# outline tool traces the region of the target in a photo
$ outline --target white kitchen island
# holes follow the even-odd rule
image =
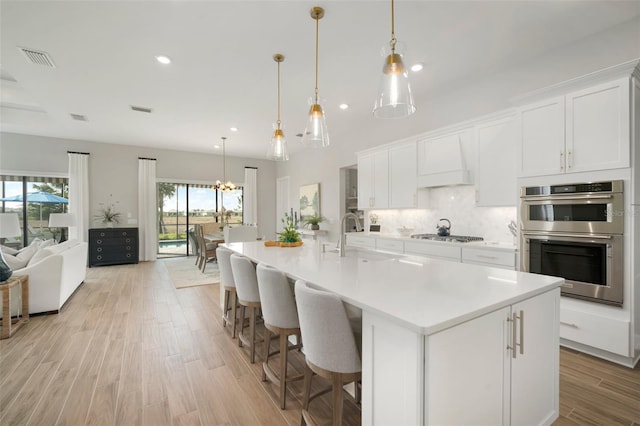
[[[362,425],[375,425],[550,424],[558,417],[559,319],[559,287],[564,279],[480,266],[362,250],[347,250],[347,256],[341,258],[334,252],[323,252],[318,241],[294,248],[265,247],[262,242],[226,244],[233,251],[280,269],[293,279],[302,279],[317,287],[337,294],[346,302],[363,310],[363,366]]]

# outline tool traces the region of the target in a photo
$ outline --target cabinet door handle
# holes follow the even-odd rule
[[[570,149],[567,153],[567,169],[571,169],[572,165],[572,152]]]
[[[484,259],[496,260],[497,258],[496,256],[482,255],[476,255],[476,257]]]
[[[520,309],[520,317],[516,316],[516,320],[517,319],[519,318],[520,322],[520,342],[518,345],[520,348],[520,354],[523,355],[524,353],[524,311]]]
[[[560,170],[564,170],[565,161],[564,158],[564,151],[560,151]]]
[[[563,325],[568,326],[574,328],[579,328],[577,324],[573,323],[566,322],[562,321],[560,321],[560,324]]]
[[[520,310],[520,315],[513,313],[506,321],[511,322],[512,332],[511,341],[512,339],[511,345],[506,347],[512,350],[512,358],[515,359],[517,358],[517,349],[519,346],[519,352],[522,356],[524,353],[524,314],[523,310]],[[517,340],[518,328],[519,328],[520,338],[520,342],[518,344]],[[519,327],[518,326],[518,320],[520,320],[519,323]]]

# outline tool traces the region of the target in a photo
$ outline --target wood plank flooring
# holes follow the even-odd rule
[[[261,381],[261,360],[249,364],[246,348],[239,348],[222,327],[218,286],[201,286],[176,290],[168,278],[162,261],[128,265],[91,268],[84,283],[59,314],[35,317],[11,338],[0,341],[0,425],[300,425],[301,382],[291,383],[286,410],[279,410],[277,388]],[[563,348],[561,352],[560,416],[555,425],[640,425],[640,367],[632,370]],[[311,404],[311,412],[330,425],[331,397],[326,395]],[[360,424],[360,412],[348,401],[345,405],[346,425]],[[302,371],[304,361],[301,353],[293,352],[291,373],[296,374]]]

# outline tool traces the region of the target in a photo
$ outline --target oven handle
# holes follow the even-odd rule
[[[565,195],[559,194],[552,196],[547,195],[537,196],[521,196],[522,200],[529,201],[551,201],[574,200],[580,200],[584,201],[596,199],[613,199],[613,194],[603,195],[583,195],[579,196],[573,195]]]
[[[556,237],[580,238],[589,239],[606,239],[610,240],[614,237],[611,235],[589,234],[576,234],[560,233],[538,232],[528,231],[522,233],[524,237],[529,235],[534,236],[542,236],[551,238]]]

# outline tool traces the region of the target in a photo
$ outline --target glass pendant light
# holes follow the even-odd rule
[[[406,117],[414,113],[416,109],[414,104],[408,77],[408,71],[403,62],[399,44],[395,38],[394,17],[394,0],[391,0],[391,40],[388,46],[383,47],[382,53],[385,58],[383,69],[383,74],[381,79],[377,98],[374,106],[373,113],[376,118],[399,118]]]
[[[226,151],[225,144],[227,137],[221,137],[222,141],[223,153],[223,181],[217,180],[215,186],[211,189],[218,190],[224,192],[230,192],[236,190],[236,185],[231,182],[226,180]]]
[[[310,106],[309,115],[306,128],[302,138],[302,144],[309,145],[316,147],[325,147],[329,146],[329,137],[326,124],[326,116],[319,101],[318,94],[318,37],[319,21],[324,15],[324,9],[320,7],[312,7],[310,15],[316,22],[315,66],[315,86],[314,97],[310,99]]]
[[[277,121],[274,125],[274,133],[272,138],[267,156],[270,159],[278,161],[285,161],[289,160],[286,142],[283,130],[281,129],[280,110],[280,63],[284,61],[284,55],[278,53],[273,55],[273,59],[277,64]]]

